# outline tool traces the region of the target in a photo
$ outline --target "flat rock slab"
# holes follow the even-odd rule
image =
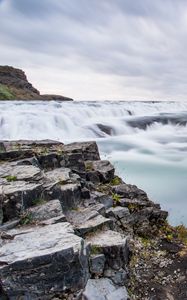
[[[52,218],[56,218],[59,217],[59,218],[55,220],[62,221],[66,221],[66,218],[64,214],[63,213],[60,201],[58,199],[56,200],[52,200],[46,203],[29,208],[27,212],[28,212],[32,221],[36,222],[41,221],[48,220]]]
[[[8,232],[11,239],[5,241],[1,248],[0,257],[0,271],[1,283],[3,290],[8,296],[11,299],[17,299],[22,296],[25,299],[51,299],[51,295],[60,292],[64,292],[65,290],[76,291],[84,287],[88,278],[88,260],[86,248],[83,239],[75,235],[70,223],[57,223],[59,224],[44,226],[37,226],[25,229],[15,229]]]
[[[91,246],[92,251],[97,251],[104,254],[106,259],[107,267],[117,270],[121,268],[125,268],[125,267],[128,262],[129,256],[128,237],[123,237],[120,233],[110,230],[106,230],[108,231],[104,231],[98,232],[94,235],[87,238],[87,243],[92,245]]]
[[[63,148],[64,152],[73,153],[81,153],[82,155],[82,159],[85,160],[99,160],[100,158],[100,157],[97,145],[95,141],[91,141],[89,142],[77,142],[66,145],[65,144]]]
[[[97,206],[99,205],[94,205],[94,206],[86,208],[80,208],[77,210],[73,210],[68,213],[67,216],[68,221],[72,224],[77,234],[84,237],[87,234],[103,228],[112,229],[113,227],[113,221],[102,216],[98,211],[101,207]],[[103,210],[103,205],[102,208]]]
[[[16,165],[12,163],[8,163],[6,164],[0,165],[0,177],[7,179],[7,181],[11,181],[11,177],[13,181],[22,180],[28,181],[26,180],[34,181],[38,180],[42,178],[42,173],[40,169],[32,165]]]
[[[93,218],[86,221],[85,222],[83,218],[82,221],[82,223],[77,225],[74,225],[74,228],[77,234],[84,237],[86,234],[94,232],[100,229],[111,229],[113,228],[113,224],[112,220],[106,218],[101,215],[98,214]]]
[[[49,171],[45,173],[45,177],[50,181],[57,183],[61,183],[62,184],[67,182],[71,180],[70,176],[71,170],[68,168],[58,168],[56,169],[55,169],[51,171]]]
[[[85,290],[83,293],[83,300],[129,300],[127,291],[125,287],[120,287],[120,288],[115,286],[110,279],[102,278],[100,279],[89,279],[86,286]]]
[[[129,214],[129,209],[125,207],[122,207],[118,206],[116,207],[112,207],[107,210],[106,215],[108,217],[113,217],[117,219],[121,219],[125,217],[129,217],[130,213]]]
[[[34,140],[25,140],[7,141],[2,141],[3,144],[7,152],[8,151],[17,148],[21,149],[25,149],[32,148],[30,149],[37,147],[49,147],[47,148],[61,146],[64,144],[60,142],[47,139],[45,140],[38,140],[40,141]]]

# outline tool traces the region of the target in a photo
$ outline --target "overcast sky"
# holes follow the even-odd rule
[[[187,0],[0,0],[0,65],[8,64],[23,69],[26,73],[29,80],[43,93],[58,93],[82,100],[122,99],[127,100],[164,100],[169,99],[176,100],[187,99]]]

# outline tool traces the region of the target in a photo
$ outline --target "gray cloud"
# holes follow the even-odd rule
[[[187,1],[167,0],[163,1],[141,0],[134,1],[126,0],[65,0],[61,1],[57,0],[0,0],[0,36],[1,40],[0,51],[0,64],[11,64],[26,70],[28,75],[38,88],[50,92],[63,92],[78,99],[102,99],[116,98],[125,99],[130,98],[142,99],[159,98],[186,99],[187,81],[187,53],[186,49],[187,43]]]

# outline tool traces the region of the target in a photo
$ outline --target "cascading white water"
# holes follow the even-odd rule
[[[98,144],[103,157],[110,159],[115,165],[118,173],[129,183],[134,183],[146,190],[152,199],[162,203],[162,207],[170,211],[170,219],[173,224],[183,223],[187,224],[187,185],[186,187],[187,173],[187,102],[72,102],[61,102],[53,101],[49,102],[35,101],[4,101],[0,103],[0,140],[7,140],[30,139],[50,139],[59,140],[66,143],[74,141],[91,140],[96,140]]]

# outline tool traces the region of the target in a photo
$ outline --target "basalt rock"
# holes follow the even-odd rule
[[[50,222],[55,222],[53,223],[61,222],[65,222],[66,220],[66,218],[64,214],[63,213],[61,204],[59,200],[58,199],[56,200],[52,200],[46,203],[41,204],[39,203],[37,204],[36,202],[36,206],[30,208],[26,211],[26,215],[28,214],[32,222],[38,223],[42,223],[42,221],[50,220]],[[47,222],[43,222],[44,225]]]
[[[88,234],[96,231],[100,229],[112,229],[113,225],[113,221],[104,217],[98,212],[100,208],[96,206],[94,206],[90,208],[89,207],[84,209],[79,208],[78,211],[74,210],[70,211],[68,215],[67,216],[68,221],[72,224],[74,228],[76,233],[81,236],[84,237]]]
[[[39,168],[32,165],[16,165],[12,163],[6,163],[8,164],[4,164],[0,165],[0,176],[1,178],[5,178],[7,181],[7,182],[12,180],[15,181],[15,180],[18,181],[22,180],[27,181],[38,181],[42,178],[42,174],[40,169]]]
[[[100,253],[104,254],[106,259],[106,264],[105,268],[111,268],[115,270],[125,267],[128,262],[129,258],[128,240],[119,233],[111,230],[107,230],[105,231],[99,232],[92,236],[87,238],[87,243],[89,244],[90,242],[92,251],[97,251]]]
[[[0,262],[1,290],[7,295],[8,299],[51,299],[56,293],[70,291],[74,292],[84,287],[88,279],[88,255],[84,241],[79,237],[75,235],[71,226],[67,223],[59,223],[57,224],[39,227],[39,226],[23,230],[18,229],[9,231],[9,239],[1,245]]]
[[[71,143],[67,145],[53,141],[25,141],[0,141],[0,279],[0,299],[24,299],[45,300],[59,299],[104,300],[129,299],[125,286],[129,286],[129,261],[131,257],[131,243],[129,243],[129,235],[144,238],[156,237],[166,224],[167,212],[161,210],[159,205],[152,202],[144,191],[133,185],[126,184],[119,180],[115,180],[114,168],[109,161],[100,159],[96,142]]]
[[[88,176],[91,181],[92,179],[91,175],[94,176],[93,175],[99,179],[97,180],[96,178],[95,182],[100,181],[98,182],[105,183],[110,182],[114,177],[114,171],[115,171],[113,166],[109,161],[105,160],[100,160],[91,162],[90,161],[86,162],[87,167],[87,169],[89,165],[90,163],[90,168],[91,170],[88,169],[89,171]],[[90,171],[92,171],[92,173],[90,174]]]
[[[36,200],[41,198],[42,192],[42,185],[38,183],[31,183],[23,181],[16,181],[14,182],[10,182],[6,184],[0,186],[0,199],[2,199],[3,219],[5,221],[15,218],[19,217],[22,211],[31,206],[34,205],[35,201]]]
[[[121,198],[134,199],[135,199],[143,201],[149,201],[147,194],[142,190],[138,188],[136,187],[138,186],[127,184],[121,184],[117,186],[114,186],[113,188],[113,192],[121,196],[123,197]]]
[[[127,300],[129,299],[127,291],[125,287],[121,287],[121,288],[115,286],[110,279],[104,278],[100,279],[89,279],[84,292],[83,293],[83,300],[96,300],[94,299],[103,300],[117,300],[115,299],[123,300]]]

